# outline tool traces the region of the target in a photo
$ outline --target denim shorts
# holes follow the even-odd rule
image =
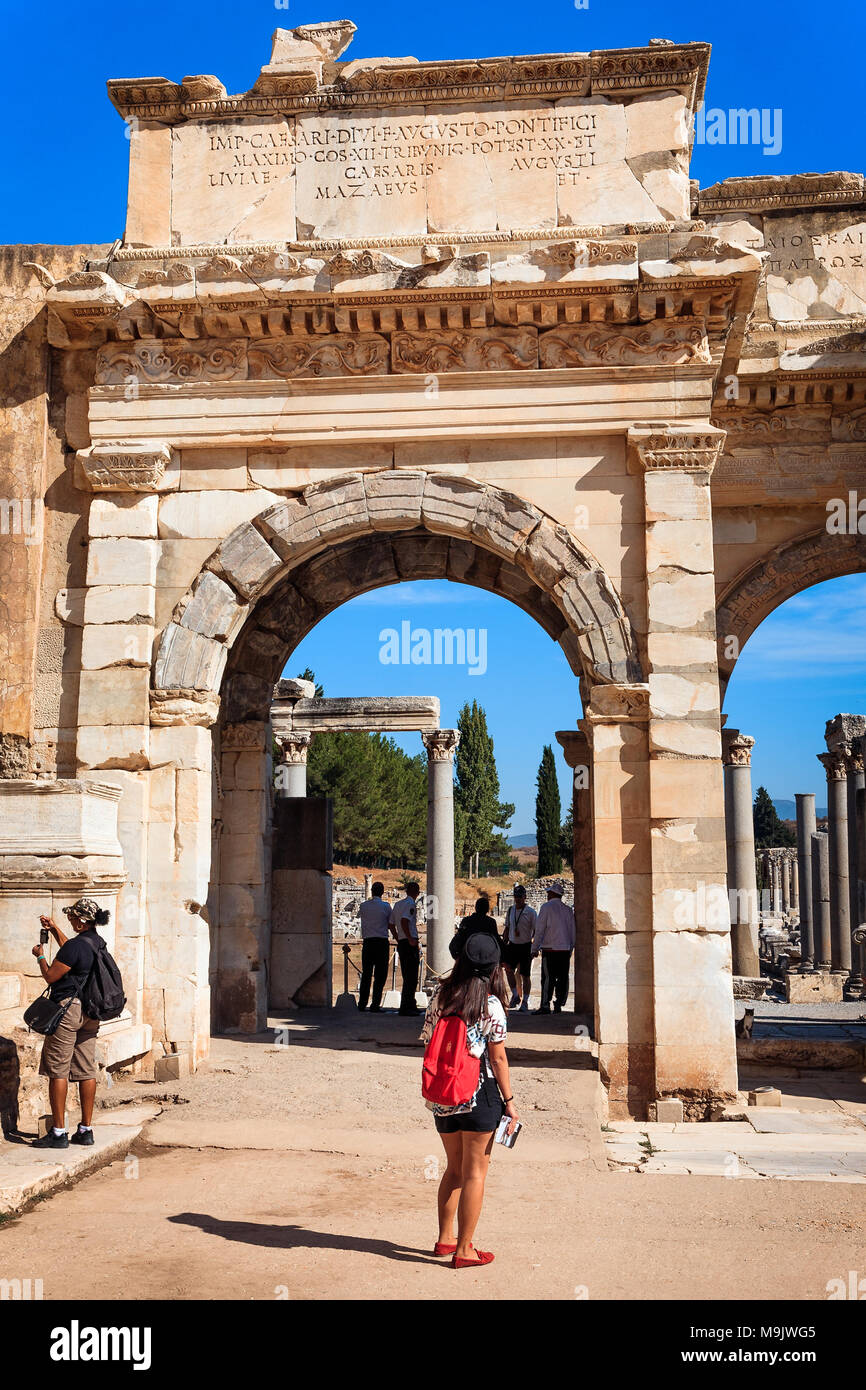
[[[504,1113],[504,1104],[496,1081],[489,1077],[483,1081],[477,1096],[476,1103],[470,1111],[451,1115],[435,1116],[435,1127],[440,1134],[452,1134],[460,1131],[486,1133],[495,1131]]]

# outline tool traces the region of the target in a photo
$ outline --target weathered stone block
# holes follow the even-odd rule
[[[314,484],[305,490],[305,501],[314,515],[319,534],[330,542],[365,527],[369,520],[363,475],[346,475]]]
[[[474,482],[460,477],[431,473],[426,478],[422,503],[422,522],[430,531],[454,534],[470,534],[475,517],[484,495],[484,489]]]
[[[156,768],[170,764],[180,768],[210,771],[212,763],[212,736],[209,730],[198,726],[187,725],[151,729],[150,750],[150,766]]]
[[[86,581],[88,585],[135,586],[155,584],[158,555],[158,543],[151,539],[116,538],[118,539],[94,539],[88,547]]]
[[[111,498],[97,497],[91,503],[88,524],[89,535],[93,538],[126,537],[155,538],[157,534],[157,519],[158,497],[153,495],[138,498],[134,495],[117,495]]]
[[[134,725],[140,726],[148,722],[149,714],[149,694],[150,670],[117,668],[99,671],[82,671],[79,684],[78,718],[79,726]]]
[[[182,609],[174,615],[180,625],[203,636],[226,642],[244,620],[249,610],[248,605],[240,603],[234,590],[211,571],[205,571],[199,577]]]
[[[374,530],[393,530],[410,529],[421,524],[421,503],[426,475],[422,472],[403,469],[389,469],[363,475],[368,516]]]
[[[172,622],[165,630],[161,639],[154,666],[154,683],[161,689],[183,689],[209,691],[218,691],[227,655],[227,647],[221,643]]]
[[[145,624],[94,624],[83,628],[81,655],[81,665],[84,670],[102,669],[115,666],[150,667],[154,634],[154,628]]]
[[[255,598],[283,567],[284,562],[268,543],[256,526],[248,522],[236,528],[219,547],[209,562],[212,569],[221,574],[245,598]]]
[[[112,768],[133,770],[145,768],[148,764],[150,725],[142,724],[137,726],[125,725],[82,727],[78,730],[76,749],[76,763],[79,768]]]

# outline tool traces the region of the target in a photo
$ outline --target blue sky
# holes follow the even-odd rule
[[[0,0],[0,28],[8,58],[5,77],[6,105],[23,135],[6,140],[0,242],[109,243],[123,233],[128,149],[123,123],[105,95],[106,78],[160,75],[179,80],[188,74],[215,73],[232,93],[249,89],[269,55],[273,29],[346,16],[359,27],[347,57],[406,54],[426,59],[637,46],[657,37],[713,43],[706,107],[781,109],[783,143],[777,156],[764,155],[760,146],[696,146],[691,171],[703,187],[729,176],[862,168],[862,60],[866,6],[837,0],[821,3],[738,0],[717,7],[662,0],[650,7],[633,0],[593,0],[578,10],[572,0],[538,0],[531,6],[439,3],[434,9],[359,0],[341,9],[259,0],[167,8],[159,19],[139,6],[69,3],[34,12],[32,5]],[[304,641],[289,669],[314,666],[329,693],[432,693],[441,697],[444,721],[453,722],[461,701],[475,697],[486,707],[496,745],[504,798],[517,802],[514,833],[532,830],[535,774],[544,742],[554,742],[565,796],[570,779],[552,734],[580,718],[575,682],[559,650],[529,616],[491,595],[445,583],[405,586],[363,597],[329,617]],[[866,579],[859,577],[820,586],[779,608],[749,642],[728,690],[728,721],[757,737],[753,775],[778,798],[821,787],[822,772],[813,755],[821,748],[825,718],[865,707]],[[489,670],[481,677],[446,667],[382,666],[378,632],[408,619],[416,626],[486,628]],[[832,80],[825,80],[828,49],[833,48]],[[514,650],[521,653],[522,671],[515,673]]]
[[[577,10],[573,0],[536,0],[531,7],[508,0],[493,6],[443,0],[431,9],[383,0],[353,0],[341,10],[303,3],[275,4],[270,0],[210,0],[206,6],[174,5],[157,12],[134,6],[70,2],[35,11],[31,4],[1,0],[0,28],[8,58],[4,79],[7,112],[26,137],[7,139],[4,155],[4,196],[0,210],[0,242],[110,242],[123,233],[127,152],[123,123],[105,96],[106,78],[161,75],[177,81],[189,74],[214,73],[232,93],[249,89],[269,55],[273,29],[341,17],[351,18],[359,28],[347,57],[410,55],[423,59],[571,51],[644,45],[652,36],[713,43],[706,107],[782,109],[782,148],[776,156],[765,156],[758,145],[697,147],[691,171],[703,187],[729,175],[861,169],[864,6],[851,0],[789,1],[728,0],[725,5],[697,6],[689,0],[658,0],[651,7],[633,0],[588,0],[588,8]],[[832,78],[825,54],[832,50]]]
[[[517,835],[534,831],[535,777],[545,741],[553,744],[563,801],[570,795],[571,776],[554,736],[557,730],[574,728],[581,713],[576,681],[560,650],[531,617],[499,597],[445,581],[428,581],[380,589],[350,602],[321,622],[297,648],[285,674],[296,675],[309,664],[329,695],[438,695],[443,726],[454,726],[461,703],[475,698],[484,706],[495,746],[503,799],[517,804],[511,830]],[[824,773],[815,756],[823,747],[825,720],[840,712],[866,712],[866,575],[825,582],[788,601],[770,615],[747,643],[728,688],[725,706],[729,724],[754,737],[753,788],[765,784],[774,798],[792,799],[797,791],[815,791],[819,808],[826,804]],[[466,665],[382,665],[383,631],[400,631],[404,621],[414,630],[458,627],[486,630],[487,671],[471,676]],[[420,751],[420,735],[408,735],[399,739],[408,752]]]

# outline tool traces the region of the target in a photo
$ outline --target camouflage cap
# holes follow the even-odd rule
[[[99,910],[99,906],[94,900],[87,898],[80,898],[72,905],[61,910],[66,917],[74,916],[80,920],[95,924]]]

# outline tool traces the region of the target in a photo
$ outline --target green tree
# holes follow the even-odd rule
[[[538,858],[538,876],[543,877],[558,873],[561,868],[561,803],[554,754],[550,745],[545,745],[537,776],[536,823]]]
[[[573,869],[574,847],[573,816],[573,806],[569,805],[567,813],[560,830],[560,853],[565,864]]]
[[[496,766],[493,740],[488,731],[485,710],[474,700],[471,705],[465,703],[458,715],[460,738],[456,756],[455,825],[455,860],[458,865],[478,854],[482,859],[503,858],[502,836],[495,833],[496,829],[507,830],[514,812],[514,804],[499,802],[500,786]]]
[[[756,794],[753,809],[753,817],[755,844],[757,849],[763,848],[793,846],[796,842],[795,832],[780,819],[768,791],[761,785]]]

